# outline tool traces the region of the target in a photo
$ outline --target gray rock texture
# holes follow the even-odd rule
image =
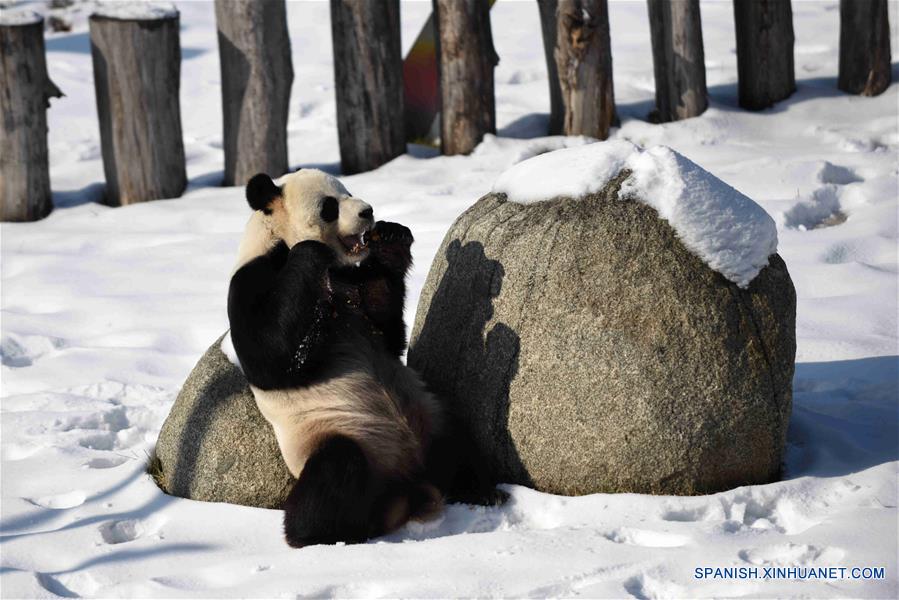
[[[476,443],[498,479],[568,496],[606,491],[697,495],[779,478],[791,403],[795,350],[795,292],[784,261],[776,254],[746,289],[740,289],[685,249],[671,226],[646,204],[617,195],[627,172],[623,172],[598,193],[579,200],[560,198],[528,206],[510,202],[502,195],[486,195],[455,221],[436,256],[420,299],[407,359],[433,390],[447,400],[472,431]]]
[[[220,338],[205,353],[187,379],[161,430],[156,447],[157,463],[154,475],[166,493],[186,498],[278,509],[289,491],[293,481],[281,456],[272,428],[259,411],[244,375],[222,352]]]

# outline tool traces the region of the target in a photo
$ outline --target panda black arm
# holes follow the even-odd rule
[[[228,309],[232,340],[239,359],[249,382],[263,390],[300,384],[307,373],[314,368],[318,351],[323,341],[325,320],[328,314],[329,300],[326,271],[334,259],[333,251],[323,244],[309,241],[298,244],[289,250],[283,242],[240,268],[232,278],[229,290]]]
[[[370,255],[360,266],[359,273],[362,280],[360,288],[363,309],[370,320],[383,332],[388,351],[400,357],[406,348],[406,330],[403,318],[406,290],[405,277],[412,262],[410,248],[414,240],[409,229],[400,224],[379,221],[374,228],[370,245]]]

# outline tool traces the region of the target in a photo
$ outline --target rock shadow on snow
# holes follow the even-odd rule
[[[899,432],[895,425],[899,420],[899,405],[895,402],[899,394],[899,356],[882,356],[850,360],[803,363],[797,363],[793,385],[793,412],[788,432],[784,476],[788,480],[806,476],[825,477],[842,477],[899,459]],[[884,427],[883,423],[893,423],[893,427]]]

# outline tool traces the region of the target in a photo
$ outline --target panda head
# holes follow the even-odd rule
[[[347,265],[357,263],[368,256],[367,236],[374,224],[373,210],[370,205],[351,195],[337,178],[316,169],[302,169],[279,178],[279,186],[268,175],[260,173],[251,178],[246,187],[246,195],[249,205],[260,214],[273,238],[284,241],[289,248],[302,241],[314,240],[324,243],[334,250],[340,263]]]

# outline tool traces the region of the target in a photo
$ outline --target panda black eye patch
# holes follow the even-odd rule
[[[324,222],[333,222],[338,218],[339,212],[339,208],[337,199],[331,196],[327,196],[322,199],[320,216]]]

